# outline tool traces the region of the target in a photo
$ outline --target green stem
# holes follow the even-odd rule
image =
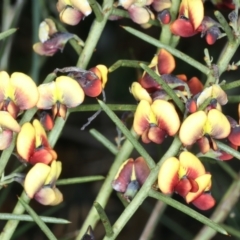
[[[98,105],[100,104],[85,104],[74,108],[70,109],[69,110],[70,113],[75,112],[80,112],[93,111],[97,111],[102,108]],[[125,104],[127,105],[119,104],[108,104],[108,107],[113,111],[135,111],[137,106],[135,105]]]
[[[239,103],[240,101],[240,96],[238,95],[234,95],[232,96],[228,96],[228,103]]]
[[[80,177],[65,179],[61,179],[56,182],[56,185],[66,185],[73,184],[84,183],[88,182],[97,181],[103,180],[106,178],[102,176],[88,176],[86,177]]]
[[[99,23],[100,22],[103,20],[103,15],[100,7],[98,3],[94,0],[88,0],[89,3],[96,17],[96,19]]]
[[[229,154],[230,154],[236,158],[240,160],[240,152],[239,152],[225,144],[219,141],[215,140],[216,143],[218,148],[223,151]]]
[[[4,227],[0,235],[0,239],[3,240],[7,240],[11,239],[12,236],[15,231],[16,228],[19,222],[19,220],[9,220]],[[15,214],[24,214],[22,213],[26,210],[25,209],[22,204],[18,201],[12,213]],[[23,192],[21,196],[21,199],[27,203],[30,201],[29,197],[27,196],[25,192]]]
[[[163,162],[170,157],[175,156],[178,152],[181,146],[181,143],[178,137],[175,137],[174,141],[156,166],[152,169],[150,174],[145,182],[139,191],[128,206],[125,209],[115,223],[114,222],[113,228],[114,234],[110,237],[105,236],[103,240],[114,240],[132,216],[143,202],[147,196],[147,193],[151,190],[152,184],[156,181],[159,170],[160,167]]]
[[[133,150],[133,146],[129,140],[126,140],[122,146],[121,150],[118,153],[115,158],[107,176],[101,188],[98,193],[98,195],[94,201],[98,202],[104,209],[106,205],[111,193],[112,193],[111,183],[113,180],[122,163],[127,159],[129,158],[129,156]],[[96,225],[99,219],[99,217],[94,207],[92,207],[87,216],[76,239],[76,240],[80,240],[86,231],[86,230],[90,224],[91,225],[93,229]],[[136,133],[132,130],[131,132],[132,134],[135,138],[137,137]]]
[[[89,131],[92,136],[93,136],[104,146],[114,155],[116,155],[117,154],[119,150],[116,146],[115,144],[114,144],[110,141],[103,135],[101,133],[94,129],[92,129]]]
[[[221,87],[223,90],[227,90],[239,87],[240,85],[240,80],[237,80],[223,85],[221,85]]]
[[[149,63],[135,60],[119,60],[117,61],[112,65],[109,67],[109,72],[113,72],[114,71],[120,67],[127,67],[136,68],[140,68],[140,65],[138,64],[142,63],[146,65],[150,64]]]
[[[232,210],[235,204],[238,202],[240,194],[240,183],[239,178],[233,182],[225,194],[212,215],[210,219],[215,222],[218,223],[222,223],[229,215],[229,214]],[[204,226],[200,232],[195,236],[194,240],[208,240],[212,239],[215,235],[217,231],[213,229],[206,226]]]
[[[163,44],[156,39],[153,38],[148,35],[141,32],[130,27],[124,27],[126,26],[122,27],[128,32],[145,41],[149,43],[158,48],[162,48],[166,50],[176,57],[186,62],[190,65],[194,67],[203,73],[207,75],[210,73],[210,69],[204,65],[180,51],[174,48],[167,45]]]
[[[216,11],[214,13],[215,16],[218,20],[226,34],[230,43],[232,43],[233,42],[235,38],[233,32],[225,18],[221,13],[222,12]]]

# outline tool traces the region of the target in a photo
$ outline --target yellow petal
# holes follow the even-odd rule
[[[35,201],[36,200],[43,205],[50,205],[55,201],[56,197],[56,195],[54,191],[51,187],[46,186],[42,188],[35,194],[34,199],[35,197]]]
[[[39,96],[39,98],[37,104],[37,108],[42,109],[51,109],[54,104],[55,104],[57,100],[57,96],[56,91],[57,91],[56,87],[56,83],[54,82],[49,82],[51,83],[42,84],[38,86]]]
[[[194,155],[191,153],[187,151],[185,151],[180,154],[179,159],[181,165],[185,170],[186,168],[186,175],[188,178],[195,179],[200,176],[205,174],[206,171],[205,170],[204,166],[200,160]]]
[[[78,10],[69,6],[66,7],[60,12],[59,17],[61,21],[69,25],[70,25],[74,26],[78,24],[84,16],[83,13],[82,13]]]
[[[34,81],[28,75],[18,72],[16,72],[11,75],[11,83],[14,88],[14,99],[12,99],[18,107],[22,110],[30,109],[31,108],[36,106],[39,96],[38,90],[36,85]]]
[[[80,0],[82,1],[76,0],[70,0],[70,1],[74,7],[84,14],[85,16],[89,16],[87,15],[91,14],[92,10],[87,0]]]
[[[131,86],[130,91],[133,95],[136,100],[138,101],[143,100],[145,100],[151,104],[152,103],[152,99],[147,91],[137,82],[133,82]]]
[[[176,134],[180,126],[180,120],[175,108],[172,104],[164,100],[156,99],[151,106],[151,108],[153,112],[156,116],[158,121],[158,126],[162,129],[166,131],[170,136],[172,136]]]
[[[39,121],[40,120],[35,119],[33,122],[33,126],[35,130],[35,144],[36,148],[42,145],[47,146],[49,145],[47,141],[47,136],[45,131],[43,127]]]
[[[18,134],[17,139],[16,145],[17,151],[20,157],[25,160],[28,161],[33,152],[35,148],[35,130],[33,126],[28,122],[22,125],[20,133]]]
[[[20,132],[21,127],[20,126],[18,123],[12,116],[9,112],[4,111],[0,111],[0,126],[4,129],[8,129],[15,132]]]
[[[54,206],[60,204],[63,200],[63,194],[57,189],[59,188],[54,188],[53,190],[55,194],[55,198],[53,202],[50,203],[51,206]]]
[[[199,187],[198,191],[196,192],[189,192],[186,196],[186,202],[189,203],[201,195],[205,190],[210,183],[211,181],[211,174],[205,174],[201,176],[195,179],[195,180],[197,183]]]
[[[9,147],[12,141],[13,132],[9,130],[2,130],[4,131],[0,132],[0,150],[3,150]]]
[[[178,182],[179,180],[178,175],[178,171],[180,167],[180,164],[178,159],[174,157],[172,157],[165,160],[165,161],[162,165],[159,171],[158,176],[158,185],[160,190],[165,194],[170,194],[174,192],[174,188]]]
[[[44,185],[52,184],[56,179],[57,173],[57,164],[55,160],[53,161],[52,161],[50,169],[51,167],[51,169],[48,176],[47,177],[45,181]]]
[[[207,120],[207,116],[205,112],[203,111],[199,111],[190,115],[185,119],[180,128],[179,135],[179,137],[182,143],[186,146],[192,145],[194,143],[200,138],[202,137],[204,132],[203,128],[205,123]]]
[[[108,76],[107,77],[108,73],[108,70],[106,66],[104,65],[98,65],[95,67],[99,70],[101,75],[100,78],[102,82],[102,88],[105,88],[105,86],[107,82]]]
[[[24,183],[24,187],[25,191],[30,198],[33,198],[36,192],[38,192],[42,187],[50,171],[50,167],[48,165],[41,163],[37,163],[37,164],[33,166],[27,174]]]
[[[231,128],[229,121],[223,113],[216,109],[212,109],[208,112],[207,119],[207,123],[205,127],[204,128],[205,132],[210,134],[213,138],[220,139],[225,138],[230,134]]]
[[[77,82],[77,81],[69,77],[65,76],[61,76],[56,79],[57,93],[57,97],[58,101],[67,106],[67,108],[71,108],[75,107],[79,105],[83,102],[85,96],[83,91],[81,87]]]

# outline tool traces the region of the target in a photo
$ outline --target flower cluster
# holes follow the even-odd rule
[[[57,154],[53,149],[49,142],[45,129],[50,131],[54,124],[54,119],[57,117],[65,118],[67,109],[75,107],[81,104],[85,98],[85,94],[89,96],[96,97],[102,92],[107,81],[107,68],[103,65],[98,65],[85,72],[82,76],[73,71],[68,74],[73,76],[60,76],[51,82],[41,84],[37,87],[33,80],[28,76],[22,73],[16,72],[9,76],[7,72],[0,72],[0,126],[1,130],[0,135],[0,149],[3,150],[9,147],[12,142],[14,132],[18,133],[16,140],[16,149],[18,158],[22,162],[33,166],[23,179],[19,180],[23,186],[28,196],[35,199],[42,204],[47,205],[56,205],[63,201],[62,193],[56,188],[55,184],[61,172],[62,166],[61,162],[57,160]],[[21,127],[18,122],[19,116],[26,110],[35,108],[43,110],[52,109],[52,117],[46,112],[42,111],[40,115],[40,121],[36,118],[31,122],[24,122]]]
[[[166,90],[145,71],[138,82],[133,82],[130,91],[138,102],[133,122],[133,128],[140,137],[144,143],[148,143],[153,142],[157,144],[161,144],[167,136],[171,136],[178,135],[184,147],[190,149],[192,145],[197,144],[200,150],[199,156],[206,156],[211,157],[217,160],[229,160],[233,156],[217,148],[216,140],[223,140],[228,142],[229,146],[235,149],[240,145],[240,128],[237,122],[229,116],[225,116],[221,106],[228,102],[227,94],[224,92],[219,84],[213,84],[205,89],[198,78],[194,77],[188,81],[184,74],[176,75],[172,73],[175,68],[175,61],[172,55],[162,48],[158,54],[154,57],[148,67],[151,69],[174,91],[185,106],[185,112],[181,114],[176,108],[171,98],[165,91]],[[158,182],[159,188],[163,193],[168,194],[175,192],[184,197],[187,203],[192,203],[201,210],[207,210],[214,206],[215,202],[214,198],[210,195],[211,183],[211,174],[206,171],[203,165],[197,157],[188,151],[184,151],[179,156],[179,160],[174,156],[166,160],[160,169],[158,177]],[[126,161],[113,182],[113,188],[128,195],[128,186],[133,191],[132,185],[137,186],[134,190],[134,194],[127,198],[131,199],[139,187],[139,184],[132,183],[132,178],[134,181],[139,178],[136,170],[136,163],[131,159]]]

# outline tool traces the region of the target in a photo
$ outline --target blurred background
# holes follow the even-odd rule
[[[38,84],[42,82],[48,74],[56,68],[75,66],[78,59],[77,55],[68,43],[62,53],[59,52],[52,57],[37,56],[32,50],[32,45],[38,41],[38,26],[41,21],[50,16],[58,19],[55,0],[48,1],[40,0],[1,0],[0,5],[1,20],[0,25],[1,32],[12,27],[17,27],[18,31],[12,36],[0,42],[0,70],[6,70],[9,74],[18,71],[31,75]],[[63,164],[63,170],[60,178],[67,178],[94,175],[106,176],[111,165],[114,160],[114,156],[89,134],[89,130],[95,128],[110,140],[114,142],[117,135],[116,126],[103,112],[83,131],[79,130],[82,126],[93,113],[89,112],[72,113],[67,122],[55,147],[56,152]],[[139,60],[150,62],[156,51],[154,47],[131,35],[122,29],[121,25],[131,26],[148,34],[155,38],[159,38],[161,29],[154,26],[148,29],[143,29],[129,20],[109,21],[99,41],[88,67],[92,67],[98,64],[103,64],[109,67],[119,59]],[[67,219],[72,223],[68,225],[48,225],[58,239],[74,239],[76,233],[83,223],[101,186],[102,181],[88,183],[62,186],[59,187],[64,196],[64,202],[58,206],[54,207],[43,206],[32,199],[30,206],[40,215],[48,215]],[[176,240],[180,239],[191,240],[202,227],[202,224],[173,208],[168,207],[160,220],[152,239]],[[135,104],[136,102],[130,93],[129,88],[132,82],[137,80],[141,72],[133,68],[120,68],[109,75],[109,79],[105,90],[107,98],[107,103],[130,104]],[[208,48],[215,63],[226,42],[225,38],[219,40],[212,46],[208,46],[205,41],[199,34],[191,38],[181,39],[177,48],[204,64],[204,48]],[[117,239],[134,240],[139,238],[156,203],[154,199],[147,199],[130,220]],[[203,159],[207,170],[213,174],[212,194],[218,202],[224,194],[232,181],[228,174],[215,162]],[[18,183],[14,183],[1,190],[0,201],[0,212],[11,212],[17,201],[17,195],[21,194],[22,188]],[[27,240],[45,240],[45,236],[35,224],[21,222],[12,239]],[[106,208],[106,212],[112,224],[125,209],[114,191]],[[95,15],[91,14],[76,26],[65,26],[69,32],[74,33],[85,41]],[[177,66],[173,74],[186,74],[188,78],[197,75],[204,83],[205,77],[199,71],[176,58]],[[144,145],[152,157],[158,161],[172,139],[168,139],[163,145],[158,146],[154,144]],[[240,230],[240,204],[238,203],[231,212],[225,223]],[[230,81],[239,79],[239,70],[224,73],[220,79]],[[224,109],[225,113],[230,115],[238,120],[237,104],[233,104]],[[13,156],[7,167],[6,174],[12,171],[20,164]],[[96,239],[102,239],[104,235],[104,229],[100,223],[94,231]],[[238,173],[240,167],[239,160],[234,159],[227,163]],[[207,1],[205,15],[213,17],[214,6]],[[227,237],[219,234],[212,239],[219,240],[230,239]],[[96,99],[87,98],[83,104],[96,103]],[[239,50],[232,61],[236,63],[239,59]],[[185,204],[181,197],[174,195],[175,199]],[[200,212],[209,217],[213,211]],[[229,10],[223,9],[222,13],[227,17]],[[131,157],[138,157],[138,153],[132,152]],[[6,221],[0,221],[1,230]],[[11,5],[13,12],[5,7]],[[238,94],[240,90],[235,90],[234,94]],[[119,118],[124,112],[118,112]],[[240,239],[232,237],[231,239]]]

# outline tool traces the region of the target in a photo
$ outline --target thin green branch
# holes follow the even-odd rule
[[[117,154],[119,150],[115,144],[114,144],[110,141],[102,134],[95,129],[92,129],[89,131],[92,136],[93,136],[104,146],[114,155],[116,155]]]
[[[108,72],[112,72],[114,71],[120,67],[126,67],[137,68],[141,68],[139,64],[142,63],[146,65],[150,64],[149,63],[135,60],[120,60],[116,61],[113,65],[110,66],[108,70],[110,71]]]
[[[166,50],[176,57],[186,62],[190,65],[194,67],[203,73],[207,75],[209,74],[210,70],[209,68],[192,58],[180,51],[174,48],[167,45],[163,44],[156,39],[153,38],[148,35],[141,32],[130,27],[127,27],[123,26],[123,27],[126,31],[147,42],[158,48],[162,48]]]
[[[211,217],[210,216],[211,221],[213,221],[217,223],[222,223],[229,215],[229,214],[232,210],[235,204],[238,202],[240,194],[240,183],[239,178],[233,182],[224,195],[221,201],[218,205]],[[211,228],[204,226],[200,232],[195,236],[194,240],[209,240],[213,238],[215,236],[217,229]]]
[[[141,156],[145,159],[147,163],[150,168],[154,168],[155,167],[155,163],[154,161],[148,153],[142,146],[134,137],[127,128],[117,116],[103,101],[98,100],[99,103],[102,108],[109,117],[117,126],[122,132],[125,136],[132,144]]]
[[[23,199],[19,198],[19,202],[22,204],[25,209],[30,215],[34,220],[35,222],[45,234],[48,238],[50,240],[57,240],[57,239],[51,231],[38,215],[28,204],[28,200],[26,203]]]
[[[4,213],[0,213],[0,220],[16,220],[20,221],[35,222],[35,221],[30,215],[22,214],[16,214]],[[46,223],[64,224],[68,224],[72,222],[69,221],[64,219],[51,217],[41,216],[39,216],[42,221]]]
[[[182,112],[184,112],[185,108],[184,104],[183,103],[178,97],[174,91],[175,90],[171,89],[165,81],[151,69],[147,66],[143,64],[140,64],[141,67],[161,86],[172,99],[180,110]]]
[[[153,191],[155,190],[150,190],[149,192],[149,196],[164,202],[169,205],[190,216],[200,222],[211,227],[213,229],[224,235],[228,235],[224,228],[223,228],[218,224],[208,219],[208,218],[192,209],[181,203],[159,192]],[[203,239],[206,240],[208,239]]]
[[[240,160],[240,152],[239,152],[227,145],[217,140],[215,140],[216,143],[218,148],[223,151],[229,154],[230,154],[236,158]]]
[[[234,179],[234,180],[238,178],[238,174],[234,171],[230,165],[224,161],[217,161],[217,163],[230,177]]]
[[[85,177],[80,177],[64,179],[61,179],[56,182],[56,185],[65,185],[76,184],[89,182],[96,181],[100,181],[105,179],[105,177],[101,176],[89,176]]]
[[[103,225],[105,229],[106,235],[106,236],[110,236],[109,237],[113,235],[113,232],[112,227],[108,218],[104,210],[101,205],[97,202],[95,201],[93,204],[98,213],[98,214]]]
[[[94,0],[88,0],[89,3],[96,17],[96,19],[99,23],[100,22],[103,20],[103,14],[101,8],[98,3]]]
[[[231,95],[233,96],[228,96],[228,103],[240,103],[240,96],[238,95]]]
[[[234,34],[228,23],[225,18],[221,13],[222,12],[216,11],[214,13],[215,16],[218,20],[226,34],[228,39],[231,44],[234,40],[235,39]]]
[[[240,87],[240,80],[237,80],[229,83],[223,84],[225,85],[221,85],[221,87],[223,90],[227,90],[235,88]]]
[[[232,236],[234,236],[238,239],[240,239],[240,231],[239,230],[225,224],[219,224]]]
[[[10,29],[5,31],[1,33],[0,34],[0,41],[15,33],[17,30],[17,28],[12,28]]]
[[[70,113],[75,112],[82,112],[93,111],[97,111],[102,108],[98,105],[100,104],[85,104],[74,108],[69,109],[69,111]],[[111,110],[116,111],[135,111],[137,106],[138,105],[122,104],[108,104],[108,106]]]

